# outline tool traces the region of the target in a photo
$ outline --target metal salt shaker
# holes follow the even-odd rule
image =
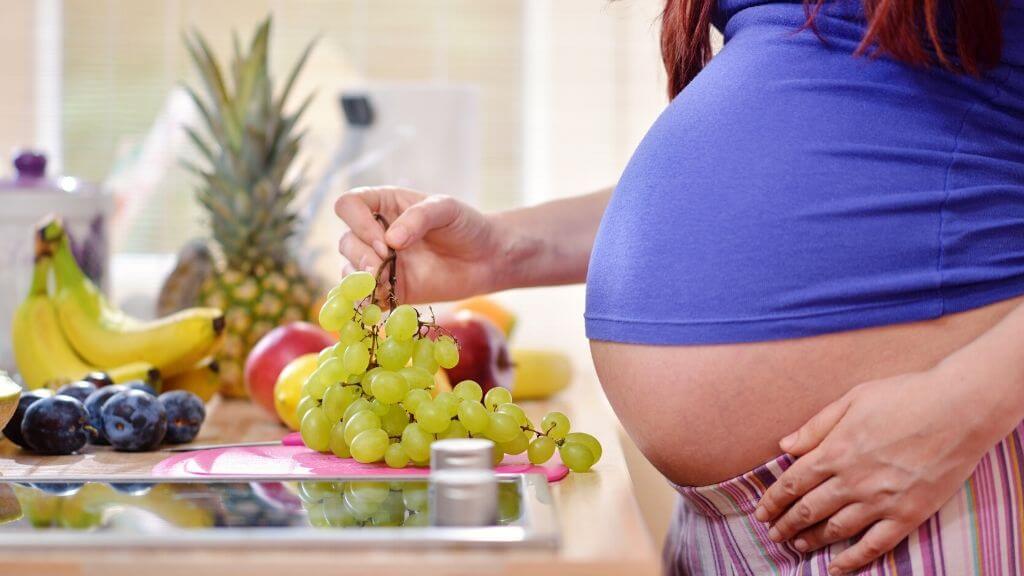
[[[497,479],[492,466],[492,455],[496,445],[488,439],[450,439],[435,441],[431,446],[431,469],[429,493],[430,501],[430,524],[436,526],[452,526],[467,527],[496,525],[498,518],[498,492]]]

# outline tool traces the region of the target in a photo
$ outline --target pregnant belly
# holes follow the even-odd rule
[[[606,395],[630,436],[650,461],[671,480],[681,485],[704,485],[719,482],[749,470],[779,454],[778,441],[810,419],[817,412],[856,385],[866,381],[929,368],[997,323],[1024,298],[1018,298],[925,322],[894,325],[793,340],[711,346],[653,346],[591,341],[592,356]]]

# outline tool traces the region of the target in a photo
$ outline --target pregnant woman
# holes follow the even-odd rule
[[[336,209],[352,230],[341,239],[340,251],[356,269],[375,268],[390,247],[400,251],[401,299],[426,302],[509,288],[587,281],[586,326],[598,375],[612,405],[632,439],[683,496],[665,552],[666,570],[675,574],[1021,574],[1024,570],[1024,228],[1024,0],[841,0],[805,3],[762,0],[669,0],[663,16],[662,45],[672,100],[640,145],[614,190],[486,216],[450,198],[394,188],[357,189],[342,196]],[[724,33],[726,45],[712,60],[707,28],[712,24]],[[393,223],[386,231],[372,218],[376,211]]]

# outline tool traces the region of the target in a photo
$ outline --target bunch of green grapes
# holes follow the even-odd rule
[[[310,524],[319,527],[390,526],[427,526],[429,522],[429,499],[427,482],[413,481],[390,482],[366,481],[344,482],[299,482],[297,491],[308,516]],[[509,483],[499,483],[499,524],[506,524],[516,521],[521,515],[519,494],[516,485]]]
[[[395,306],[386,317],[373,299],[377,286],[376,278],[368,272],[356,272],[345,277],[330,293],[318,316],[322,328],[339,334],[339,343],[320,352],[317,369],[305,380],[296,413],[304,443],[315,450],[366,463],[383,461],[391,468],[429,465],[430,445],[436,439],[479,437],[490,439],[496,444],[495,465],[507,454],[527,453],[532,464],[545,463],[558,450],[562,461],[573,471],[586,472],[601,458],[601,445],[592,435],[570,431],[570,422],[565,415],[556,411],[546,415],[537,429],[505,388],[493,388],[484,395],[480,385],[470,379],[457,383],[451,391],[434,391],[434,374],[441,368],[449,369],[459,364],[459,344],[431,320],[423,320],[416,309],[408,305]]]

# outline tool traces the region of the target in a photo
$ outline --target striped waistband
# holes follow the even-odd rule
[[[723,517],[753,514],[757,504],[767,488],[773,484],[794,461],[790,456],[784,454],[769,462],[739,476],[713,485],[693,487],[674,485],[675,488],[696,512],[709,517]]]

